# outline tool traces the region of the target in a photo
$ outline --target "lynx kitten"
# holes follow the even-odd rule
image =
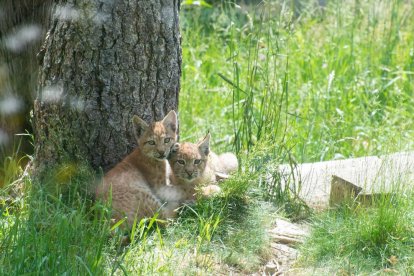
[[[163,219],[175,216],[174,209],[179,206],[165,206],[164,201],[157,195],[157,191],[163,190],[167,183],[167,176],[169,167],[166,158],[169,156],[172,145],[176,142],[177,136],[177,117],[175,112],[171,110],[162,121],[154,122],[149,125],[137,116],[133,117],[134,134],[137,140],[138,147],[104,176],[103,183],[96,189],[96,198],[106,200],[111,194],[114,220],[118,220],[126,216],[128,227],[131,227],[135,218],[140,219],[147,217],[151,217],[157,212],[159,212],[159,217]]]
[[[177,143],[173,146],[169,160],[172,171],[170,178],[173,185],[180,187],[186,193],[186,200],[194,200],[195,192],[197,187],[201,187],[203,194],[207,196],[220,191],[220,187],[214,184],[221,178],[227,178],[229,173],[236,170],[238,166],[238,162],[236,156],[231,153],[225,153],[217,156],[214,152],[210,151],[210,134],[206,134],[208,135],[200,142],[196,144],[186,142],[181,144]]]

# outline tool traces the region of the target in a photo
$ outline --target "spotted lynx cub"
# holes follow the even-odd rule
[[[163,219],[175,216],[174,209],[179,206],[166,206],[158,191],[163,191],[167,183],[167,176],[169,168],[166,158],[169,156],[171,147],[176,142],[177,136],[177,117],[175,112],[171,110],[162,121],[154,122],[149,125],[137,116],[133,116],[133,121],[134,133],[137,140],[138,147],[104,176],[103,183],[96,189],[96,197],[99,199],[108,200],[108,197],[111,193],[112,205],[114,212],[113,219],[118,220],[126,216],[128,227],[131,227],[135,218],[140,219],[146,217],[151,217],[157,212],[159,212],[159,217]],[[174,202],[170,197],[169,201]]]
[[[186,200],[194,200],[196,190],[197,186],[201,188],[203,194],[207,196],[219,192],[220,188],[216,185],[218,179],[223,178],[227,178],[229,173],[236,170],[238,166],[238,162],[236,156],[231,153],[225,153],[217,156],[214,152],[210,151],[210,134],[206,134],[208,135],[200,142],[196,144],[186,142],[181,144],[177,143],[173,146],[169,160],[172,171],[170,178],[173,185],[180,187],[185,191],[186,196]]]

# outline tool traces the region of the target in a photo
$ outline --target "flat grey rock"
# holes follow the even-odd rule
[[[311,163],[300,164],[292,168],[290,165],[281,165],[279,168],[282,180],[282,185],[287,185],[299,192],[299,196],[311,207],[317,209],[323,209],[329,207],[332,181],[333,177],[337,177],[361,188],[361,194],[368,194],[388,193],[403,190],[412,187],[414,180],[414,152],[403,152],[381,156],[372,156],[350,159]]]

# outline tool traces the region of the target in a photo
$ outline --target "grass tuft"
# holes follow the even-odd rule
[[[305,265],[324,266],[328,263],[332,267],[339,269],[352,268],[349,272],[353,274],[364,273],[394,268],[402,273],[414,270],[414,260],[412,256],[414,229],[413,202],[411,194],[395,194],[390,196],[385,196],[373,203],[372,207],[364,207],[352,205],[344,205],[338,210],[333,210],[315,217],[313,224],[314,228],[311,236],[302,250],[303,254],[302,261]]]

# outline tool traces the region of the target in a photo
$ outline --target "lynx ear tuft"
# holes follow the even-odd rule
[[[164,118],[162,121],[163,125],[167,128],[168,128],[175,133],[177,132],[177,115],[174,110],[171,110]]]
[[[132,119],[133,127],[133,132],[135,136],[136,139],[138,140],[143,133],[144,132],[147,130],[149,126],[148,125],[146,122],[136,115],[134,115]]]
[[[210,140],[211,136],[209,132],[202,141],[198,143],[198,147],[201,152],[205,155],[207,156],[210,152]]]

